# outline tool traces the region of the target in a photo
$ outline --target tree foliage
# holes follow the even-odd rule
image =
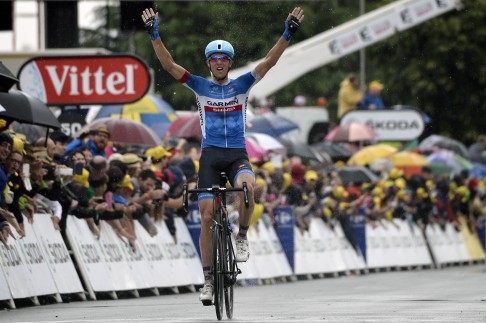
[[[366,49],[367,80],[377,79],[385,84],[383,96],[386,105],[405,104],[420,108],[431,116],[433,121],[426,133],[439,133],[470,142],[483,130],[482,115],[486,113],[486,55],[482,54],[486,39],[486,0],[463,0],[464,8],[433,19],[394,36]],[[202,2],[160,1],[155,3],[160,15],[159,34],[176,61],[194,74],[208,76],[208,70],[204,62],[204,49],[207,43],[214,39],[226,39],[232,43],[236,51],[235,66],[241,66],[265,56],[283,32],[283,22],[294,4],[286,1],[252,1]],[[192,92],[184,88],[162,70],[154,54],[149,37],[143,31],[128,35],[113,32],[119,22],[116,8],[110,9],[110,16],[101,7],[100,19],[109,16],[110,28],[103,24],[95,31],[83,31],[81,40],[84,46],[105,47],[116,52],[133,52],[143,58],[154,70],[155,90],[176,108],[181,110],[193,108],[194,100]],[[336,99],[340,82],[350,72],[359,72],[359,53],[353,53],[307,74],[274,94],[273,98],[277,105],[290,105],[296,95],[305,95],[310,104],[320,96],[328,97],[330,114],[335,117]],[[323,0],[298,3],[305,9],[305,21],[292,43],[296,43],[357,17],[359,13],[358,0]],[[366,0],[367,12],[393,1],[391,0]]]

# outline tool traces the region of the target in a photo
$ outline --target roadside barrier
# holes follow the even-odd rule
[[[26,238],[9,240],[8,248],[0,244],[0,300],[15,309],[15,299],[29,299],[34,305],[40,305],[39,297],[49,297],[55,302],[62,302],[62,295],[75,294],[84,301],[87,295],[95,301],[101,293],[115,299],[123,292],[138,298],[142,292],[157,295],[164,288],[176,294],[182,290],[193,291],[204,282],[198,250],[198,223],[200,229],[200,218],[196,208],[186,222],[181,218],[176,218],[177,239],[171,236],[164,222],[156,223],[158,234],[152,238],[138,222],[134,221],[136,237],[135,253],[126,239],[119,236],[106,221],[100,223],[100,238],[96,239],[89,229],[86,221],[70,216],[67,222],[66,239],[69,249],[58,231],[54,230],[50,217],[44,214],[36,214],[33,225],[25,221]],[[265,213],[259,222],[248,231],[251,260],[238,265],[243,273],[237,277],[241,285],[254,284],[318,277],[373,271],[409,269],[416,267],[439,267],[457,264],[467,264],[486,260],[479,236],[470,232],[465,219],[461,218],[461,227],[459,231],[449,222],[443,229],[435,224],[428,224],[425,237],[414,223],[403,220],[386,221],[374,226],[360,222],[360,242],[356,238],[356,246],[352,246],[339,223],[329,226],[320,219],[311,217],[309,229],[302,231],[296,227],[292,207],[281,207],[274,210],[275,226]]]
[[[9,239],[8,248],[0,244],[0,262],[2,269],[0,273],[0,299],[8,302],[11,308],[16,307],[12,299],[30,299],[34,305],[39,305],[38,296],[51,296],[57,303],[62,301],[60,294],[78,294],[81,299],[85,299],[83,287],[60,232],[54,229],[50,216],[43,214],[36,214],[34,224],[29,223],[24,217],[25,237],[17,240]]]

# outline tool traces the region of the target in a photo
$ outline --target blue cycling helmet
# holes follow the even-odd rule
[[[221,53],[225,54],[231,59],[233,59],[234,54],[234,50],[232,45],[228,42],[224,40],[215,40],[211,42],[206,46],[205,53],[206,59],[209,59],[211,55],[215,54],[216,53]]]

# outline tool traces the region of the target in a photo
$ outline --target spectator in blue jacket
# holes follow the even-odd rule
[[[360,110],[382,110],[386,108],[381,97],[381,92],[385,86],[378,81],[375,80],[370,83],[368,87],[368,91],[359,107]]]
[[[93,157],[96,156],[108,157],[106,152],[106,148],[110,139],[111,135],[106,126],[102,125],[97,128],[88,132],[83,133],[77,138],[76,138],[67,145],[64,155],[64,161],[71,151],[79,150],[83,150],[88,147],[91,152]]]

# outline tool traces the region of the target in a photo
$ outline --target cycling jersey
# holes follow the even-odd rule
[[[262,78],[253,70],[233,80],[229,80],[225,84],[220,85],[199,76],[193,75],[186,71],[180,82],[195,93],[202,133],[202,141],[201,146],[203,149],[207,147],[236,148],[245,148],[245,129],[247,102],[250,89],[254,85]]]

